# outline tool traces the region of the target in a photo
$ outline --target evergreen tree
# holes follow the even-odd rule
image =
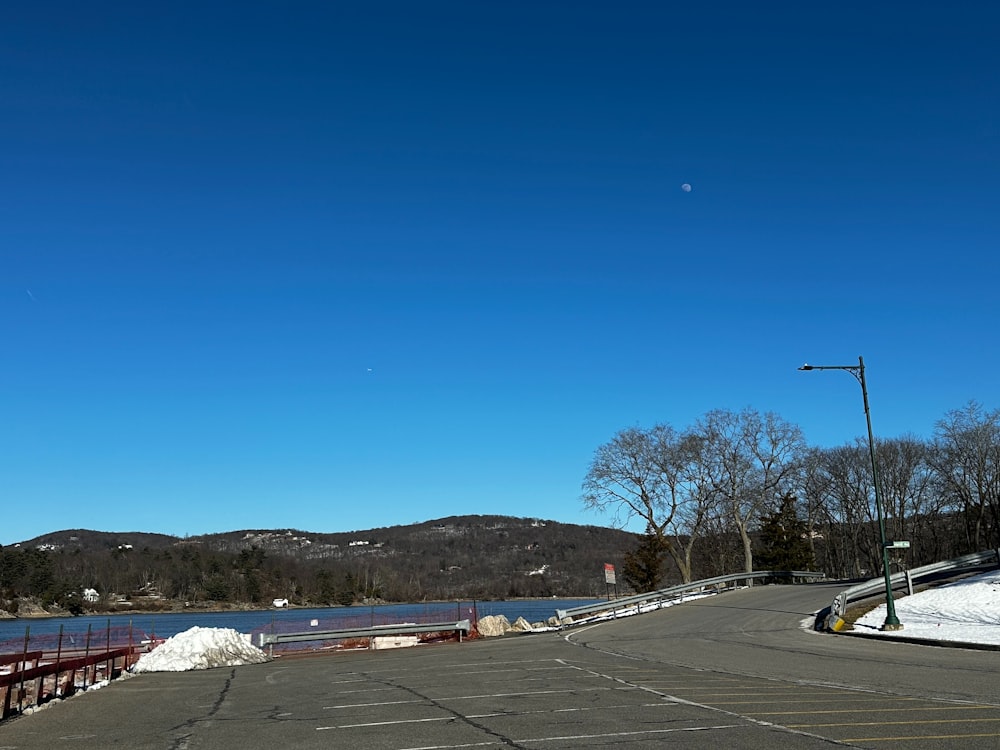
[[[664,563],[667,556],[667,550],[662,538],[651,530],[640,538],[638,546],[624,555],[623,574],[624,580],[636,591],[641,593],[657,590],[664,576]]]
[[[344,575],[343,585],[337,592],[336,597],[337,603],[346,606],[351,606],[357,599],[357,582],[355,577],[349,571]]]
[[[805,523],[799,519],[796,506],[797,500],[794,494],[788,493],[782,498],[780,508],[763,519],[760,531],[761,550],[755,554],[756,568],[760,570],[810,570],[814,568],[813,554],[807,538],[808,531]]]

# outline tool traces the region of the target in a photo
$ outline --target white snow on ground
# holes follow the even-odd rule
[[[195,626],[168,639],[148,653],[142,655],[132,669],[134,673],[174,671],[174,672],[261,663],[270,660],[265,652],[249,643],[247,638],[234,629],[218,628],[203,628]]]
[[[886,637],[902,637],[967,643],[1000,645],[1000,571],[992,571],[908,596],[893,599],[897,617],[903,625],[902,631],[879,631],[885,619],[886,609],[884,604],[867,613],[855,622],[853,630]]]
[[[624,606],[616,606],[614,601],[608,602],[607,608],[597,613],[573,619],[575,625],[596,623],[646,613],[673,606],[686,602],[717,595],[717,592],[700,592],[682,595],[672,600],[655,600],[638,604],[632,604]]]

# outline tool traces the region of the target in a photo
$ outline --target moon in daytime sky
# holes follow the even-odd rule
[[[692,186],[688,183],[684,183],[681,185],[681,189],[685,192],[691,192],[692,188]]]

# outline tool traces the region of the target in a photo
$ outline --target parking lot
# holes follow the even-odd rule
[[[994,694],[998,654],[878,642],[806,632],[797,623],[826,594],[806,585],[737,592],[634,618],[570,630],[386,651],[370,651],[278,658],[266,664],[135,676],[0,725],[0,750],[112,747],[182,750],[245,750],[261,748],[349,748],[360,750],[438,750],[469,748],[683,747],[688,748],[820,748],[833,744],[877,748],[996,748],[1000,738],[1000,708]]]

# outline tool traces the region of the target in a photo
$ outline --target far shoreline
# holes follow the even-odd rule
[[[66,610],[54,611],[47,610],[36,604],[28,604],[31,611],[16,614],[0,609],[0,621],[6,622],[18,620],[29,621],[61,618],[72,619],[80,617],[109,617],[131,615],[154,616],[201,612],[206,613],[287,611],[325,609],[369,609],[373,607],[431,604],[435,605],[477,603],[492,604],[503,602],[534,602],[558,600],[602,601],[604,597],[593,597],[577,596],[553,597],[518,597],[487,599],[471,599],[425,600],[417,602],[360,602],[349,605],[332,604],[320,605],[289,605],[282,607],[245,604],[213,604],[204,606],[176,603],[170,606],[158,607],[127,608],[100,611],[88,610],[76,615]]]

